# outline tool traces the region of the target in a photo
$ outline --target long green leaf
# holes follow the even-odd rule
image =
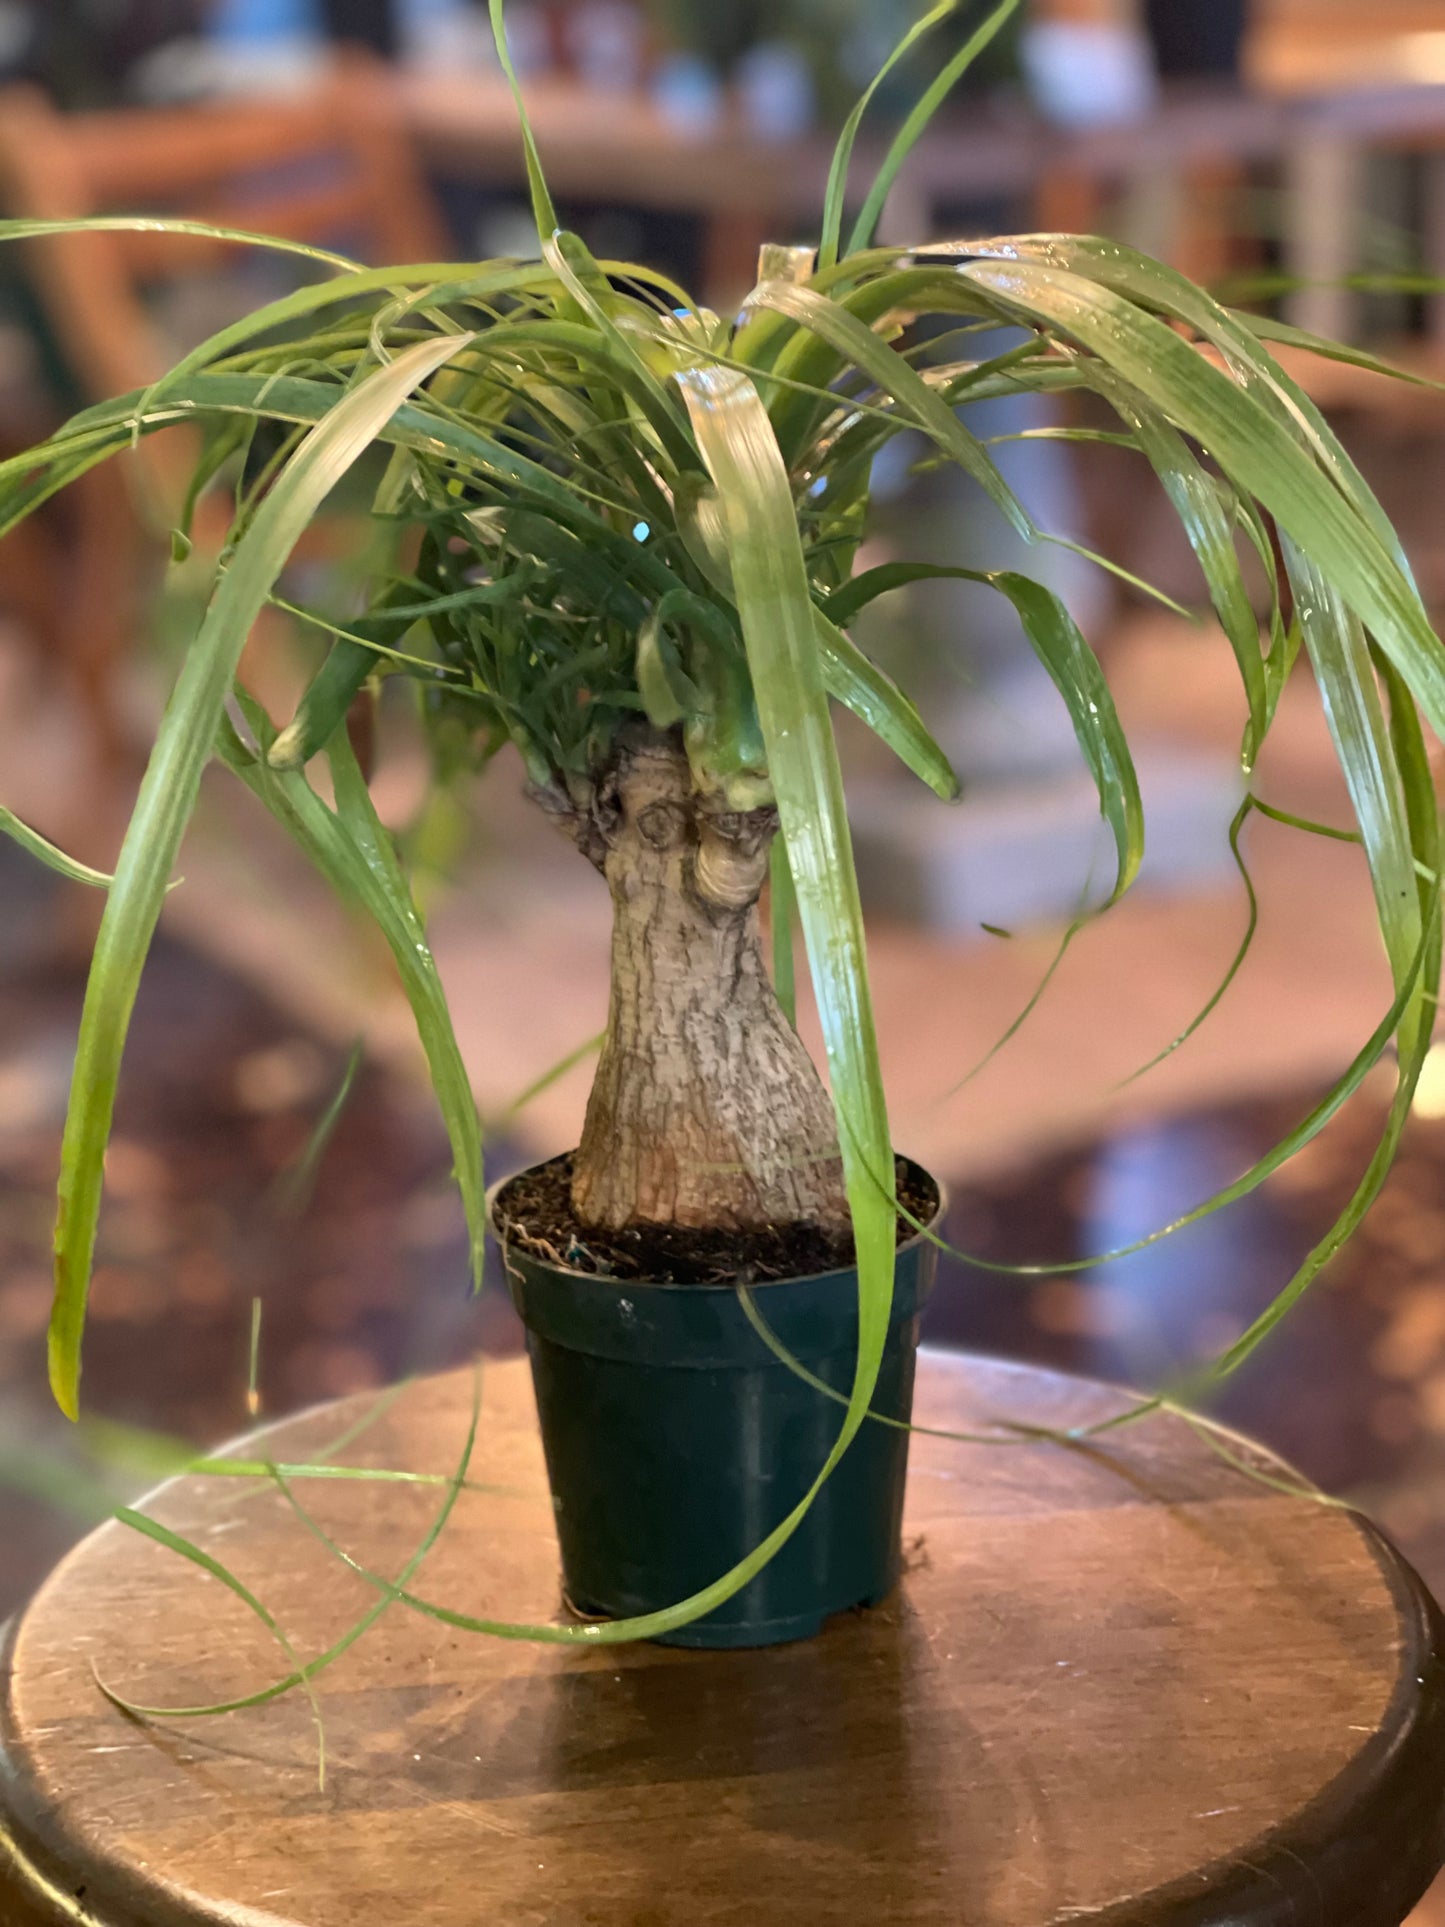
[[[505,0],[490,0],[489,13],[494,42],[519,118],[534,221],[540,241],[549,238],[558,228],[557,215],[548,190],[522,92],[511,56],[504,20]]]
[[[1234,542],[1234,524],[1217,483],[1159,411],[1142,406],[1117,384],[1104,380],[1103,389],[1152,466],[1170,502],[1203,573],[1214,611],[1235,655],[1250,711],[1242,758],[1246,772],[1251,771],[1268,721],[1268,694],[1259,627],[1246,588]]]
[[[849,580],[825,602],[827,615],[844,623],[876,596],[923,579],[962,579],[994,588],[1012,603],[1032,648],[1064,700],[1084,759],[1095,781],[1102,813],[1113,832],[1117,875],[1106,908],[1124,894],[1137,875],[1144,848],[1144,820],[1138,780],[1122,724],[1097,657],[1058,595],[1029,578],[1012,571],[980,571],[961,567],[903,562],[883,564]]]
[[[344,1565],[382,1596],[332,1647],[305,1666],[241,1698],[199,1706],[140,1706],[103,1687],[124,1710],[143,1717],[202,1718],[268,1703],[313,1678],[348,1650],[392,1603],[399,1603],[434,1621],[466,1631],[503,1639],[577,1647],[622,1644],[675,1630],[727,1600],[754,1576],[798,1527],[844,1446],[840,1442],[802,1500],[740,1564],[702,1591],[670,1607],[635,1618],[587,1623],[512,1622],[481,1618],[425,1600],[409,1589],[408,1581],[440,1533],[456,1497],[467,1484],[466,1475],[476,1435],[479,1407],[474,1399],[471,1429],[446,1501],[423,1542],[394,1582],[375,1572],[349,1554],[302,1507],[282,1475],[277,1481],[299,1521]],[[866,1406],[853,1421],[851,1400],[846,1423],[860,1424],[867,1417]],[[889,1234],[892,1238],[892,1212],[889,1208]],[[267,1468],[274,1479],[280,1467]]]
[[[917,1219],[879,1174],[874,1176],[878,1190],[891,1198],[900,1216],[941,1252],[959,1262],[992,1274],[1021,1278],[1085,1272],[1125,1259],[1159,1244],[1250,1195],[1325,1129],[1383,1058],[1396,1037],[1405,1014],[1432,968],[1439,983],[1439,932],[1427,929],[1408,981],[1345,1072],[1292,1130],[1237,1178],[1179,1216],[1126,1243],[1081,1258],[1059,1257],[1023,1262],[998,1261],[956,1245]]]
[[[809,287],[774,280],[758,287],[748,296],[748,307],[769,309],[798,322],[892,395],[906,415],[956,463],[979,482],[1016,532],[1028,540],[1038,533],[982,443],[910,363],[846,307]]]
[[[175,217],[115,215],[60,219],[17,218],[0,220],[0,242],[88,232],[145,232],[197,237],[256,247],[264,251],[294,254],[349,273],[360,272],[360,264],[351,258],[303,241]]]
[[[1343,1210],[1284,1288],[1235,1342],[1195,1378],[1204,1387],[1230,1376],[1268,1338],[1358,1226],[1383,1187],[1403,1132],[1431,1037],[1431,1018],[1437,1005],[1441,966],[1441,893],[1439,820],[1423,737],[1410,693],[1397,671],[1385,662],[1380,670],[1390,696],[1389,763],[1402,781],[1406,832],[1413,855],[1412,874],[1417,880],[1409,895],[1421,938],[1414,965],[1401,977],[1393,949],[1391,959],[1401,996],[1410,1000],[1399,1022],[1400,1045],[1396,1089],[1382,1134],[1366,1170]],[[1360,739],[1353,784],[1374,785],[1371,768],[1380,754],[1373,716],[1364,719],[1351,692],[1342,714],[1331,720],[1347,739]],[[1386,803],[1365,827],[1367,844],[1373,839],[1383,864],[1396,862],[1395,842],[1400,826],[1393,803]],[[1359,639],[1347,626],[1333,636],[1341,655],[1352,658]],[[1327,630],[1322,639],[1326,654],[1331,640]],[[1332,683],[1339,671],[1326,668]]]
[[[972,261],[960,272],[1032,317],[1045,319],[1083,343],[1213,454],[1233,481],[1253,493],[1362,620],[1399,669],[1437,734],[1445,737],[1445,656],[1415,590],[1364,508],[1348,499],[1259,397],[1255,384],[1246,389],[1203,358],[1166,324],[1081,275],[1021,262]]]
[[[1408,1118],[1429,1034],[1418,1028],[1410,1051],[1401,1055],[1397,1076],[1397,1085],[1383,1133],[1366,1170],[1348,1203],[1287,1284],[1238,1339],[1194,1379],[1202,1388],[1231,1376],[1262,1345],[1352,1235],[1380,1193],[1392,1165]],[[1439,944],[1437,935],[1434,944],[1432,969],[1438,984]]]
[[[644,357],[608,313],[600,294],[608,284],[578,235],[560,232],[543,238],[543,257],[594,329],[619,372],[630,376],[629,388],[645,422],[673,462],[685,473],[696,468],[695,453],[680,426],[675,390],[656,376]]]
[[[103,1166],[125,1038],[143,966],[184,830],[189,820],[246,637],[292,547],[336,482],[367,448],[407,395],[458,350],[458,338],[446,337],[416,345],[336,402],[331,414],[313,431],[265,499],[222,576],[171,696],[119,857],[99,933],[86,993],[62,1148],[55,1250],[56,1293],[49,1334],[50,1383],[62,1411],[77,1416],[81,1344],[103,1182]]]
[[[1244,859],[1241,846],[1241,835],[1249,815],[1262,807],[1252,795],[1246,795],[1230,824],[1229,841],[1232,859],[1244,886],[1247,907],[1245,929],[1220,981],[1191,1019],[1167,1044],[1116,1086],[1121,1089],[1141,1078],[1188,1042],[1221,1002],[1249,953],[1257,931],[1259,908],[1253,877]]]
[[[902,762],[945,801],[954,801],[960,793],[960,781],[909,696],[820,610],[814,618],[827,692],[851,710],[897,755]]]
[[[139,1718],[189,1719],[210,1717],[265,1704],[300,1686],[310,1693],[313,1680],[349,1650],[376,1622],[392,1602],[390,1595],[376,1602],[324,1652],[287,1675],[250,1694],[209,1705],[174,1706],[146,1705],[129,1700],[100,1681],[101,1691],[126,1713]],[[395,1587],[405,1587],[439,1538],[462,1491],[468,1487],[467,1476],[475,1446],[481,1403],[481,1366],[474,1368],[470,1423],[457,1470],[446,1482],[447,1494],[424,1535],[399,1572]],[[133,1516],[144,1534],[166,1545],[165,1530],[138,1513]],[[190,1559],[195,1549],[184,1541],[169,1548]],[[273,1477],[283,1468],[267,1464],[263,1469],[266,1476]],[[235,1590],[230,1576],[223,1571],[217,1575]],[[281,1487],[290,1500],[289,1485]],[[395,1386],[387,1397],[402,1389]]]
[[[794,929],[796,918],[796,894],[784,836],[780,830],[775,836],[769,854],[770,889],[769,894],[773,988],[779,1004],[790,1024],[796,1025],[796,988],[794,954]]]
[[[330,810],[298,771],[278,771],[269,764],[272,733],[260,707],[246,700],[245,713],[258,738],[259,756],[247,750],[228,723],[223,723],[216,741],[219,755],[273,813],[340,895],[365,909],[389,945],[414,1017],[446,1128],[468,1226],[473,1283],[480,1287],[485,1235],[485,1197],[480,1120],[440,979],[420,918],[386,832],[377,816],[344,732],[329,746],[336,807]]]
[[[103,889],[109,888],[114,879],[110,874],[99,871],[72,858],[25,823],[6,807],[0,805],[0,832],[8,836],[29,854],[68,880]]]
[[[908,115],[889,148],[849,237],[847,253],[852,254],[869,247],[893,183],[921,134],[959,80],[1017,10],[1022,0],[1005,0],[989,14],[954,57],[946,64]]]
[[[1122,244],[1086,236],[1043,235],[1013,238],[1001,244],[960,243],[964,252],[989,254],[1061,268],[1081,274],[1139,307],[1183,322],[1218,349],[1233,377],[1288,436],[1313,451],[1321,466],[1372,529],[1380,542],[1404,571],[1403,553],[1389,518],[1319,408],[1292,377],[1264,349],[1259,338],[1232,313],[1177,270]]]
[[[823,1472],[829,1472],[862,1423],[876,1383],[892,1296],[894,1214],[867,1179],[867,1167],[888,1168],[891,1149],[868,983],[865,946],[848,826],[808,583],[788,476],[765,409],[753,384],[729,370],[695,370],[680,377],[694,430],[722,504],[732,576],[823,1029],[854,1229],[859,1281],[859,1348],[846,1419]]]
[[[455,263],[426,263],[413,266],[366,269],[303,287],[249,312],[197,344],[142,394],[142,412],[198,371],[219,361],[247,344],[329,307],[408,287],[419,288],[426,297],[445,299],[451,297],[484,300],[496,296],[520,296],[553,282],[551,271],[538,264],[508,263],[481,271],[474,265]]]
[[[317,1737],[318,1786],[324,1790],[326,1758],[325,1727],[309,1669],[303,1665],[289,1637],[268,1607],[227,1567],[207,1551],[171,1529],[126,1505],[117,1509],[115,1517],[122,1524],[195,1565],[238,1597],[269,1631],[296,1672],[294,1676],[308,1698]],[[98,1680],[101,1692],[116,1705],[129,1714],[151,1709],[138,1709]]]
[[[128,446],[134,426],[144,435],[207,413],[233,413],[307,424],[320,423],[336,405],[341,391],[332,383],[297,377],[265,378],[249,374],[199,374],[145,416],[136,415],[141,391],[82,412],[46,443],[0,465],[0,532],[70,478],[64,472],[42,489],[20,483],[25,499],[13,512],[4,485],[32,475],[39,467],[75,461],[87,467]],[[388,445],[411,449],[435,461],[450,458],[485,484],[505,490],[515,502],[545,508],[563,527],[577,528],[613,550],[625,543],[634,570],[661,590],[682,586],[661,558],[657,545],[631,543],[602,518],[579,491],[551,469],[512,448],[478,425],[440,414],[421,401],[398,408],[375,437]],[[456,337],[453,352],[466,341]]]
[[[1319,570],[1287,541],[1285,552],[1304,640],[1322,697],[1326,718],[1363,838],[1381,930],[1397,989],[1405,983],[1421,938],[1420,905],[1416,889],[1413,848],[1404,790],[1362,626]],[[1401,1048],[1405,1054],[1424,1015],[1418,1005],[1402,1019]]]
[[[1445,390],[1445,382],[1400,366],[1355,345],[1336,342],[1314,333],[1271,317],[1230,309],[1229,313],[1244,329],[1262,341],[1295,348],[1319,357],[1438,393]]]
[[[279,1173],[271,1188],[271,1195],[278,1209],[294,1220],[299,1218],[309,1204],[322,1162],[350,1100],[364,1057],[364,1040],[359,1036],[352,1045],[338,1085],[313,1125],[299,1156]]]
[[[1116,877],[1108,902],[1112,904],[1128,889],[1136,877],[1144,850],[1144,819],[1138,782],[1129,748],[1099,661],[1060,598],[1042,585],[1014,571],[1000,571],[989,579],[1013,604],[1033,649],[1065,702],[1081,750],[1098,789],[1101,811],[1110,827],[1115,843]]]
[[[279,733],[269,752],[274,768],[300,768],[328,743],[343,724],[351,704],[377,666],[377,651],[367,644],[386,646],[399,641],[415,620],[403,607],[408,591],[403,585],[394,585],[350,625],[350,634],[338,636],[305,692],[290,723]],[[392,613],[400,605],[402,613]]]
[[[926,727],[915,705],[893,680],[858,647],[824,608],[815,607],[814,621],[828,693],[844,704],[894,752],[899,759],[946,802],[957,798],[961,786],[945,754]],[[699,498],[693,515],[683,522],[683,537],[703,573],[734,602],[736,597],[725,529],[714,497]]]
[[[829,269],[838,261],[842,221],[850,161],[861,122],[878,89],[897,65],[918,42],[958,9],[962,0],[943,0],[921,18],[905,33],[865,88],[847,118],[836,143],[825,191],[817,264],[820,269]]]

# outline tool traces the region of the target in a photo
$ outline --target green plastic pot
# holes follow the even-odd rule
[[[515,1244],[502,1246],[512,1298],[524,1320],[569,1604],[584,1616],[627,1618],[670,1606],[715,1581],[754,1549],[807,1492],[838,1435],[844,1408],[779,1361],[751,1324],[733,1284],[682,1284],[613,1279],[549,1263]],[[667,1643],[699,1647],[753,1647],[810,1637],[830,1614],[879,1602],[898,1581],[909,1433],[867,1419],[793,1535],[757,1576],[720,1608],[666,1637]],[[845,1395],[852,1383],[858,1330],[855,1268],[754,1284],[753,1299],[778,1340],[817,1378]],[[911,1414],[919,1314],[934,1282],[937,1247],[921,1235],[899,1248],[892,1317],[872,1410],[906,1422]]]

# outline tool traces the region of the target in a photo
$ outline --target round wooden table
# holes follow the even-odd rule
[[[65,1561],[12,1629],[3,1715],[6,1852],[0,1920],[133,1927],[764,1927],[876,1921],[890,1927],[1041,1927],[1083,1920],[1112,1927],[1395,1927],[1445,1855],[1445,1700],[1440,1616],[1413,1573],[1359,1516],[1275,1491],[1227,1464],[1178,1419],[1157,1417],[1084,1445],[914,1440],[903,1586],[884,1607],[838,1618],[813,1642],[755,1652],[549,1646],[468,1635],[395,1604],[317,1683],[327,1736],[327,1785],[319,1791],[313,1718],[301,1693],[216,1719],[133,1721],[101,1696],[96,1677],[133,1700],[172,1707],[243,1696],[288,1671],[268,1630],[216,1577],[117,1522],[100,1529]],[[549,1620],[560,1611],[554,1540],[525,1363],[486,1367],[473,1481],[411,1584],[425,1598],[477,1615]],[[304,1657],[323,1650],[380,1597],[306,1530],[275,1485],[190,1475],[163,1488],[145,1509],[224,1563],[262,1599]],[[977,1359],[925,1353],[917,1418],[927,1425],[1078,1424],[1120,1408],[1111,1389]],[[295,1484],[308,1510],[364,1565],[395,1576],[425,1536],[446,1487],[310,1479]],[[342,1462],[453,1473],[467,1432],[473,1381],[465,1373],[413,1385],[337,1452]],[[359,1399],[269,1429],[262,1450],[277,1461],[312,1459],[368,1410]]]

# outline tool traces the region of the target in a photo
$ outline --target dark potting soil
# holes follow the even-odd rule
[[[582,1227],[573,1210],[570,1195],[572,1156],[567,1154],[519,1174],[501,1187],[492,1212],[501,1236],[552,1262],[599,1275],[677,1283],[717,1284],[742,1278],[767,1279],[808,1276],[852,1265],[852,1236],[839,1239],[806,1222],[781,1225],[755,1233],[658,1226],[640,1226],[608,1232]],[[897,1242],[902,1245],[917,1234],[913,1219],[927,1225],[939,1207],[939,1192],[931,1177],[902,1158],[895,1160],[896,1194],[908,1215],[897,1218]]]

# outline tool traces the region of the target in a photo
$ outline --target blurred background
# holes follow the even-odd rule
[[[1245,842],[1261,905],[1256,943],[1207,1027],[1136,1082],[1218,985],[1244,933],[1248,904],[1228,846],[1243,711],[1221,638],[1062,547],[1041,562],[1101,653],[1139,754],[1151,848],[1138,890],[1078,937],[1018,1035],[969,1077],[1030,998],[1100,860],[1097,813],[1063,712],[1009,624],[963,585],[931,585],[885,600],[866,639],[920,701],[965,779],[966,801],[950,812],[846,740],[896,1143],[946,1180],[953,1240],[989,1260],[1043,1265],[1029,1281],[947,1263],[925,1336],[1154,1386],[1222,1346],[1278,1290],[1354,1186],[1387,1104],[1387,1073],[1254,1198],[1130,1259],[1062,1270],[1169,1221],[1247,1167],[1339,1075],[1391,1002],[1360,852],[1254,818]],[[0,840],[0,1609],[18,1601],[71,1539],[180,1451],[244,1427],[251,1300],[263,1301],[259,1392],[270,1413],[520,1345],[503,1290],[468,1295],[462,1220],[405,1005],[374,942],[331,902],[236,785],[213,771],[139,1004],[111,1154],[85,1383],[94,1419],[74,1433],[48,1409],[42,1359],[58,1140],[96,900]],[[886,210],[885,240],[1055,227],[1126,237],[1239,300],[1445,376],[1444,0],[1034,0],[926,136]],[[179,211],[331,244],[380,262],[531,252],[516,126],[482,11],[465,0],[0,0],[0,207],[14,215]],[[511,0],[508,27],[562,215],[603,255],[651,259],[722,308],[749,287],[760,243],[813,234],[833,130],[919,6],[899,0]],[[208,566],[170,558],[189,446],[166,435],[92,476],[0,546],[0,801],[78,857],[108,867]],[[489,1134],[489,1178],[576,1141],[591,1059],[548,1079],[605,1017],[608,908],[602,884],[520,796],[520,766],[505,752],[465,796],[429,803],[424,759],[397,690],[381,712],[375,795],[413,863]],[[1364,1231],[1216,1408],[1375,1513],[1445,1590],[1445,1050],[1428,1066],[1400,1167]],[[109,235],[30,242],[0,255],[0,456],[16,453],[84,402],[145,383],[172,354],[299,273],[215,244]],[[1068,418],[1021,401],[971,411],[1039,520],[1193,608],[1203,588],[1162,495],[1118,450],[1018,437]],[[1297,364],[1400,526],[1428,601],[1445,615],[1445,400],[1346,365]],[[916,533],[931,551],[1001,567],[1021,560],[965,489],[901,462],[878,474],[877,560]],[[1279,808],[1337,824],[1347,812],[1315,697],[1302,678],[1289,688],[1256,788]],[[275,615],[247,671],[279,716],[314,666],[318,643]],[[297,555],[288,595],[345,571],[354,528],[342,503]],[[918,66],[882,93],[857,174],[918,88]]]

